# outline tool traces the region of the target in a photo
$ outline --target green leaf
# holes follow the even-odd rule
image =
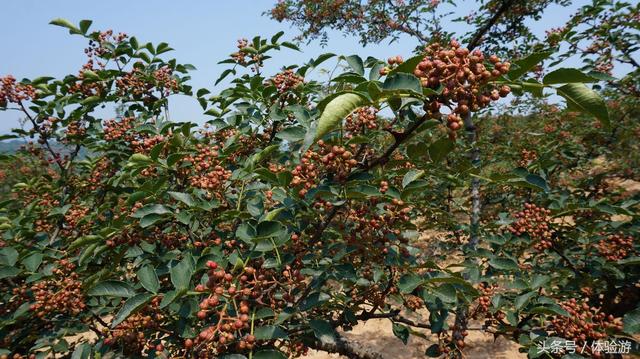
[[[299,126],[292,127],[286,128],[281,131],[277,133],[275,137],[290,142],[295,142],[303,140],[306,132],[304,128]]]
[[[141,164],[145,165],[154,162],[149,157],[143,154],[139,153],[134,153],[134,154],[130,156],[129,161],[130,163],[137,164]]]
[[[22,271],[18,268],[10,266],[0,266],[0,279],[2,279],[16,276],[17,275]]]
[[[430,158],[434,163],[438,163],[443,159],[453,150],[455,146],[454,142],[447,138],[441,138],[432,143],[429,147],[429,154]]]
[[[425,171],[423,170],[418,170],[412,169],[405,174],[403,178],[402,185],[404,189],[408,184],[420,178],[424,175]]]
[[[609,127],[610,123],[608,111],[604,101],[596,92],[590,89],[585,85],[581,83],[569,83],[557,89],[557,93],[566,99],[568,107],[576,109],[584,113],[593,115],[602,122],[605,126]]]
[[[181,192],[174,192],[171,191],[167,192],[171,197],[181,202],[182,202],[188,206],[191,207],[195,205],[195,202],[190,194]]]
[[[130,315],[141,308],[149,301],[155,296],[149,293],[142,293],[134,296],[126,300],[123,306],[117,314],[111,324],[112,329],[123,321]]]
[[[335,344],[336,342],[337,335],[334,328],[332,327],[330,323],[324,320],[313,319],[309,323],[309,325],[312,329],[316,338],[322,343],[327,344]]]
[[[340,126],[344,118],[345,118],[357,108],[366,104],[367,100],[361,95],[350,92],[343,93],[332,99],[326,106],[320,117],[316,130],[314,139],[317,140],[321,138],[328,133]]]
[[[433,289],[434,295],[441,299],[445,303],[455,303],[457,298],[456,289],[452,284],[446,283],[434,288]]]
[[[597,82],[597,79],[586,74],[576,69],[572,68],[560,68],[544,76],[543,81],[545,85],[557,84],[572,83],[580,83]]]
[[[420,81],[417,77],[412,74],[402,73],[398,73],[387,77],[384,82],[382,88],[384,91],[405,93],[408,92],[416,94],[422,96],[422,87]]]
[[[363,61],[359,56],[355,55],[350,55],[352,56],[345,57],[345,59],[349,65],[354,71],[355,72],[362,76],[364,75],[364,66]]]
[[[90,359],[91,355],[91,345],[88,343],[84,342],[76,346],[74,351],[72,354],[71,359]]]
[[[256,327],[254,333],[256,339],[261,340],[284,339],[288,339],[288,335],[281,327],[274,325],[265,325],[267,326]]]
[[[437,344],[433,344],[427,348],[425,352],[425,354],[427,357],[431,357],[436,358],[441,356],[440,346]]]
[[[136,210],[136,212],[131,216],[134,218],[141,218],[151,214],[161,215],[166,214],[173,213],[170,209],[163,205],[159,204],[150,204]]]
[[[546,192],[548,192],[549,188],[545,180],[541,177],[537,175],[533,174],[529,174],[525,177],[525,181],[529,183],[530,184],[542,189]]]
[[[147,290],[153,293],[157,293],[160,288],[160,284],[155,270],[151,265],[147,265],[142,267],[138,270],[136,274],[138,279],[143,287]]]
[[[409,293],[419,286],[423,283],[423,279],[419,276],[413,273],[409,273],[402,276],[398,283],[398,287],[402,293]]]
[[[514,303],[515,308],[518,310],[522,309],[533,297],[537,295],[537,291],[533,291],[526,293],[515,298]]]
[[[33,253],[33,254],[23,259],[22,262],[26,269],[31,272],[35,272],[38,268],[42,262],[43,258],[43,254],[41,253]]]
[[[0,265],[14,266],[17,261],[19,254],[17,250],[11,247],[5,247],[0,249]]]
[[[90,20],[81,20],[79,24],[80,29],[83,34],[86,34],[90,27],[92,23],[92,21]]]
[[[527,73],[532,69],[539,63],[549,57],[553,52],[548,51],[546,52],[541,52],[533,53],[522,59],[518,60],[513,63],[516,65],[513,69],[509,71],[508,76],[511,80],[515,80]]]
[[[625,314],[623,318],[624,332],[630,334],[636,334],[640,332],[640,306],[634,310]]]
[[[494,258],[489,261],[489,265],[497,269],[502,270],[518,270],[519,268],[517,264],[514,260],[506,258]]]
[[[132,287],[128,284],[124,282],[115,280],[108,280],[99,283],[92,287],[87,293],[88,295],[93,296],[99,296],[122,297],[132,297],[135,293]]]
[[[171,281],[174,286],[177,290],[181,290],[189,288],[191,278],[193,271],[189,258],[186,257],[176,265],[170,269],[170,275]]]
[[[282,224],[278,222],[274,221],[267,220],[259,223],[257,227],[257,238],[265,238],[272,237],[280,233],[284,228]]]
[[[392,325],[392,331],[394,335],[398,338],[406,345],[408,342],[409,337],[410,333],[409,329],[405,326],[394,322]]]
[[[408,59],[398,66],[390,71],[389,75],[391,75],[399,73],[404,73],[413,74],[414,71],[418,64],[424,59],[424,55],[417,55],[419,56],[415,56]]]
[[[150,226],[163,219],[164,218],[160,215],[156,214],[149,214],[140,219],[139,223],[140,227],[145,228]]]
[[[284,354],[279,351],[275,350],[263,350],[256,352],[253,356],[254,359],[286,359],[288,358]]]
[[[74,34],[83,34],[83,32],[77,27],[69,21],[65,19],[61,18],[55,18],[57,19],[52,20],[49,24],[63,27],[69,29],[69,33]]]

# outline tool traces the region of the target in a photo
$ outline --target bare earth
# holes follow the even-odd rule
[[[386,358],[393,359],[410,359],[417,358],[424,359],[426,349],[437,341],[436,336],[431,336],[432,340],[428,341],[411,335],[407,345],[393,335],[390,321],[385,319],[370,320],[355,327],[352,332],[340,333],[349,340],[359,345],[381,354]],[[472,359],[513,359],[526,358],[526,354],[518,353],[518,345],[503,338],[495,340],[492,335],[477,331],[471,331],[465,342],[466,344],[465,353],[466,357]],[[314,359],[345,358],[344,356],[315,351],[311,351],[305,358]],[[472,327],[478,327],[480,323],[472,323]]]
[[[438,342],[436,336],[432,335],[427,331],[421,331],[432,340],[427,340],[411,335],[407,345],[393,335],[390,321],[386,319],[375,319],[359,324],[350,332],[341,332],[340,334],[350,341],[355,343],[359,346],[381,354],[387,359],[410,359],[417,358],[424,359],[426,349],[431,345]],[[478,330],[471,331],[465,342],[466,346],[463,354],[470,359],[514,359],[527,358],[526,353],[518,353],[518,344],[501,337],[494,339],[493,335]],[[640,192],[640,182],[629,180],[622,181],[617,179],[610,182],[612,186],[622,188],[629,194],[634,194]],[[344,356],[311,350],[305,358],[310,359],[346,358]],[[434,231],[429,231],[420,238],[428,241],[441,235]],[[470,327],[481,327],[481,322],[471,322]],[[428,322],[428,314],[422,313],[422,322]],[[612,220],[623,221],[627,218],[619,216]],[[573,218],[567,218],[571,223]]]

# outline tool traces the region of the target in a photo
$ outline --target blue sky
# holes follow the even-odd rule
[[[281,30],[285,31],[284,38],[289,39],[298,34],[287,25],[278,23],[261,14],[272,6],[276,0],[236,0],[232,1],[210,0],[178,1],[173,0],[137,1],[132,0],[88,1],[69,0],[61,1],[18,0],[14,1],[4,1],[0,6],[3,16],[0,26],[5,51],[0,58],[0,76],[11,74],[20,79],[47,75],[57,77],[75,73],[87,61],[82,50],[87,46],[83,38],[69,35],[65,29],[47,24],[50,20],[61,17],[77,23],[82,19],[93,19],[92,29],[110,29],[136,36],[141,42],[167,42],[176,50],[168,54],[182,63],[191,63],[199,69],[192,73],[192,84],[195,89],[205,87],[216,93],[224,88],[220,85],[214,89],[213,85],[219,74],[229,65],[216,65],[236,48],[236,40],[242,37],[251,38],[255,35],[270,36]],[[399,54],[407,57],[415,47],[415,42],[407,37],[391,44],[372,45],[362,49],[357,38],[332,32],[327,47],[321,48],[317,42],[302,46],[303,52],[284,51],[271,60],[272,67],[267,66],[266,73],[271,74],[283,65],[301,63],[324,52],[330,52],[347,55],[358,53],[361,57],[372,56],[383,58]],[[567,7],[551,6],[541,21],[530,24],[536,34],[544,34],[544,30],[562,25],[586,1],[580,0]],[[171,120],[201,122],[207,121],[195,100],[188,98],[174,98],[171,103]],[[12,111],[0,112],[0,133],[7,133],[18,124],[19,113]],[[453,9],[458,15],[465,15],[471,12],[473,2],[466,0]],[[461,35],[467,29],[457,22],[454,27]],[[104,117],[111,117],[112,113],[104,113]]]

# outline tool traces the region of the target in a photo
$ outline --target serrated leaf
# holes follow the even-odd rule
[[[430,145],[428,150],[430,159],[435,163],[439,162],[447,156],[455,147],[455,143],[447,138],[442,138],[437,140]]]
[[[22,262],[26,269],[31,272],[35,272],[38,268],[42,262],[43,258],[43,254],[41,253],[34,253],[29,256],[23,259]]]
[[[408,342],[409,337],[410,333],[409,329],[405,326],[394,322],[392,325],[392,331],[394,335],[398,338],[406,345]]]
[[[412,169],[405,174],[403,178],[402,183],[403,188],[404,188],[411,183],[416,180],[420,178],[424,175],[425,171],[423,170],[418,170]]]
[[[149,293],[142,293],[134,296],[126,300],[123,306],[114,318],[113,322],[110,324],[112,329],[123,321],[130,315],[141,308],[149,301],[155,296]]]
[[[190,207],[194,206],[195,202],[190,194],[181,192],[174,192],[171,191],[167,192],[171,197],[185,204]]]
[[[489,265],[493,267],[494,268],[502,270],[518,270],[519,268],[516,262],[511,259],[507,258],[494,258],[489,261]]]
[[[416,274],[410,273],[402,276],[398,282],[398,286],[399,290],[403,293],[409,293],[419,286],[423,283],[423,279]]]
[[[514,303],[515,308],[518,310],[522,309],[537,293],[536,291],[532,291],[527,293],[526,293],[515,298]]]
[[[151,214],[160,215],[172,213],[172,211],[167,207],[163,205],[159,204],[150,204],[142,207],[136,210],[132,217],[135,218],[142,218],[146,216]]]
[[[68,20],[61,18],[57,18],[53,20],[49,22],[49,24],[63,27],[68,29],[70,34],[82,34],[82,31]]]
[[[402,73],[397,73],[386,78],[382,86],[383,91],[393,92],[410,93],[420,95],[423,93],[422,88],[420,81],[417,77],[412,74]]]
[[[564,98],[569,106],[584,113],[593,115],[602,122],[605,126],[609,127],[610,123],[608,111],[604,101],[596,92],[590,89],[585,85],[581,83],[570,83],[557,88],[557,93]]]
[[[522,59],[514,61],[515,67],[510,72],[509,70],[508,76],[511,80],[515,80],[527,73],[532,69],[539,63],[549,57],[553,52],[550,51],[546,52],[539,52],[533,53]]]
[[[189,288],[191,278],[193,271],[189,258],[185,257],[177,265],[173,266],[170,270],[170,278],[172,283],[177,291]]]
[[[254,333],[256,339],[261,340],[284,339],[288,339],[288,335],[281,327],[274,325],[265,325],[267,326],[256,327]]]
[[[623,318],[624,332],[630,334],[636,334],[640,332],[640,306],[634,310],[625,314]]]
[[[87,293],[88,295],[93,296],[100,296],[123,297],[132,297],[135,293],[133,289],[130,285],[126,283],[121,281],[112,280],[108,280],[99,283],[93,286]]]
[[[364,75],[364,66],[363,61],[359,56],[355,55],[353,55],[345,57],[345,59],[354,72],[362,76]]]
[[[586,74],[585,74],[579,70],[572,68],[561,68],[548,73],[543,79],[543,83],[547,85],[555,84],[574,83],[581,83],[596,82],[599,80]]]
[[[367,100],[361,95],[351,92],[343,93],[332,99],[326,106],[319,119],[314,138],[316,140],[320,139],[326,134],[339,127],[344,119],[352,112],[356,109],[366,104]]]
[[[140,268],[136,273],[138,279],[143,287],[147,290],[153,293],[157,293],[160,288],[160,284],[155,270],[151,265],[147,265]]]
[[[334,329],[329,322],[322,320],[314,319],[309,322],[309,325],[312,329],[316,338],[322,343],[329,344],[335,344],[336,342],[337,335]]]

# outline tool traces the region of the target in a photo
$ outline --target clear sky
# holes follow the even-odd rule
[[[140,42],[167,42],[176,50],[166,55],[177,58],[179,63],[191,63],[198,69],[191,74],[194,90],[205,86],[214,93],[222,90],[221,84],[214,89],[213,84],[219,75],[228,65],[217,65],[218,61],[225,59],[228,54],[236,50],[236,40],[242,37],[251,38],[257,34],[268,37],[282,30],[286,31],[283,39],[290,39],[298,33],[294,30],[263,15],[277,0],[194,0],[190,1],[158,0],[151,1],[133,0],[86,1],[72,0],[0,0],[0,9],[3,19],[0,23],[0,31],[3,35],[3,53],[0,57],[0,77],[10,73],[18,79],[45,76],[62,77],[67,74],[77,74],[78,70],[87,60],[82,50],[87,46],[82,37],[69,35],[65,29],[47,24],[54,18],[65,18],[76,24],[82,19],[93,19],[92,29],[110,29],[136,36]],[[303,62],[324,52],[348,55],[358,53],[363,59],[370,55],[381,58],[399,54],[408,57],[415,46],[415,41],[406,38],[391,44],[385,43],[362,48],[357,38],[332,32],[327,47],[321,48],[318,41],[302,45],[302,53],[286,50],[271,60],[272,67],[267,66],[266,73],[273,74],[279,66]],[[541,21],[530,24],[536,34],[544,34],[544,30],[563,25],[575,10],[585,4],[585,0],[574,1],[568,8],[553,6],[546,12]],[[206,120],[200,107],[195,100],[185,97],[173,99],[170,104],[172,120],[202,123]],[[0,134],[7,133],[18,124],[19,113],[15,111],[0,112]],[[458,3],[458,8],[453,9],[457,15],[467,15],[473,10],[471,1]],[[456,22],[455,27],[461,34],[466,31],[465,26]]]

